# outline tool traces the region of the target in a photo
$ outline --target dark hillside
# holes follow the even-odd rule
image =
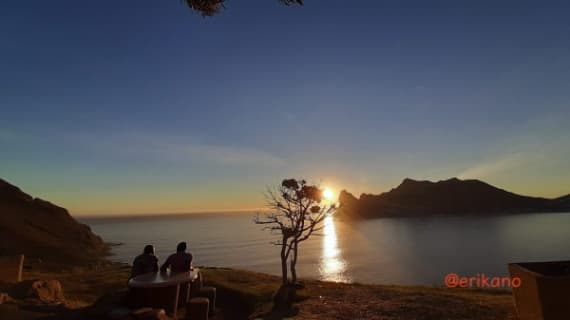
[[[561,212],[570,211],[570,196],[551,199],[518,195],[493,186],[478,180],[462,180],[455,178],[436,182],[426,181],[418,181],[407,178],[397,187],[387,192],[378,195],[362,194],[358,199],[346,191],[342,191],[338,201],[345,207],[342,211],[345,215],[369,218],[385,216],[436,215],[475,214],[481,215],[523,213],[550,212]]]
[[[25,193],[15,186],[5,181],[0,178],[0,255],[25,254],[27,261],[31,259],[39,259],[50,262],[88,263],[98,260],[108,252],[108,248],[100,237],[94,234],[89,227],[76,221],[67,210],[42,199],[35,198]]]

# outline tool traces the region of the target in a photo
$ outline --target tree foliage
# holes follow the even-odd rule
[[[212,16],[219,12],[220,10],[224,8],[225,0],[183,0],[189,8],[198,12],[204,16]],[[278,1],[288,6],[293,5],[303,5],[303,0],[280,0]]]

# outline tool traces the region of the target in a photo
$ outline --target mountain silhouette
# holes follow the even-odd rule
[[[108,247],[99,236],[95,235],[88,226],[78,222],[71,216],[67,210],[42,199],[32,197],[4,180],[0,179],[0,255],[7,255],[24,254],[27,261],[40,259],[46,262],[59,262],[90,263],[98,260],[108,252]]]
[[[473,214],[482,215],[550,212],[570,212],[570,195],[554,199],[524,196],[509,192],[478,180],[462,180],[455,178],[436,182],[415,180],[407,178],[398,186],[387,192],[378,195],[364,194],[357,198],[348,192],[343,190],[339,196],[339,201],[342,207],[341,216],[369,218],[391,216],[442,215],[450,215]]]

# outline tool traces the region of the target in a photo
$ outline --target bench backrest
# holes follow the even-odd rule
[[[20,282],[22,279],[22,271],[24,259],[24,255],[17,256],[0,256],[0,282]]]

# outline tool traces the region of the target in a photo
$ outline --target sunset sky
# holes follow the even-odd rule
[[[357,1],[349,6],[347,1],[306,0],[304,7],[284,7],[275,0],[230,0],[221,14],[209,19],[192,12],[178,0],[114,1],[5,1],[0,6],[0,176],[27,192],[66,207],[75,215],[209,211],[262,208],[264,189],[286,177],[300,177],[329,186],[334,190],[347,189],[354,193],[380,193],[398,185],[403,178],[439,180],[451,177],[476,178],[521,194],[552,197],[570,193],[570,4],[563,1]]]

